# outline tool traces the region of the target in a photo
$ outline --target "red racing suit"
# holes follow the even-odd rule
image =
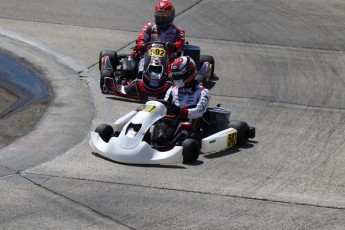
[[[181,51],[185,42],[185,31],[177,26],[173,24],[171,25],[169,29],[162,31],[163,30],[158,30],[156,25],[155,22],[148,22],[143,28],[137,40],[138,41],[137,46],[138,50],[142,50],[141,49],[144,43],[157,41],[156,42],[172,42],[176,45],[177,51]]]
[[[140,52],[140,51],[145,43],[150,42],[173,42],[176,47],[176,51],[174,52],[181,51],[182,51],[185,41],[185,31],[177,26],[173,24],[166,30],[158,30],[157,26],[156,26],[155,22],[148,22],[143,28],[137,40],[137,45],[131,55],[133,57],[138,57]],[[170,74],[171,65],[173,61],[173,54],[172,52],[169,56],[168,70],[168,74]],[[143,71],[144,65],[143,60],[140,60],[139,65],[139,71]]]
[[[203,86],[199,84],[195,83],[194,87],[186,88],[178,88],[174,85],[170,87],[166,93],[164,100],[168,101],[182,108],[182,116],[191,119],[195,119],[203,116],[207,109],[209,104],[210,96],[209,91]]]

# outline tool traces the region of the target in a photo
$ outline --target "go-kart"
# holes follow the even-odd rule
[[[200,48],[196,46],[185,44],[182,53],[178,53],[170,54],[164,43],[160,42],[149,42],[143,45],[145,51],[138,57],[134,58],[129,54],[117,54],[117,52],[108,50],[101,51],[99,59],[100,81],[100,86],[102,93],[136,100],[143,101],[158,99],[163,99],[167,90],[172,84],[168,76],[169,70],[169,57],[175,58],[182,55],[187,55],[192,57],[198,67],[198,74],[196,78],[199,82],[206,84],[214,73],[214,60],[212,56],[206,55],[200,55]],[[139,68],[139,63],[141,59],[143,67]],[[155,72],[152,74],[149,72]]]
[[[91,131],[89,143],[93,152],[111,160],[118,162],[130,164],[163,164],[190,163],[194,162],[198,159],[200,152],[205,153],[210,153],[217,152],[238,145],[243,145],[251,138],[255,138],[255,128],[242,121],[229,121],[230,111],[220,107],[208,108],[203,117],[194,120],[190,122],[173,114],[174,106],[163,100],[157,100],[155,101],[149,101],[140,108],[120,118],[110,125],[106,124],[102,124],[97,127],[95,131]]]

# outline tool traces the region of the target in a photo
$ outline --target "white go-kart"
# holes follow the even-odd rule
[[[255,138],[255,128],[242,121],[229,121],[230,111],[219,107],[209,108],[202,118],[196,119],[191,122],[179,117],[170,114],[174,106],[163,100],[157,101],[149,101],[135,111],[133,111],[115,121],[113,124],[101,124],[90,134],[90,145],[93,152],[111,160],[118,162],[130,164],[162,164],[191,163],[197,161],[200,153],[210,153],[217,152],[238,145],[243,145],[251,138]]]

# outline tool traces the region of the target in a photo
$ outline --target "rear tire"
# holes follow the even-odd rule
[[[182,151],[183,158],[183,162],[186,163],[190,163],[194,162],[198,159],[200,152],[200,147],[197,141],[197,140],[189,138],[187,139],[186,139],[182,142],[183,152]]]
[[[104,80],[105,77],[113,78],[115,80],[114,74],[113,71],[109,70],[105,70],[101,72],[100,81],[100,87],[102,92],[103,92]]]
[[[101,51],[99,57],[99,70],[100,72],[105,71],[102,68],[102,58],[106,56],[109,56],[112,67],[115,72],[117,66],[119,63],[117,53],[116,51],[108,50],[103,50],[105,51]]]
[[[249,137],[249,126],[246,122],[235,120],[231,120],[228,126],[229,128],[233,128],[237,130],[237,143],[238,145],[242,145],[246,143],[248,141]]]
[[[110,138],[113,136],[114,132],[113,128],[109,125],[105,124],[101,124],[96,128],[95,132],[99,133],[99,134],[103,141],[108,142],[109,142]]]
[[[199,69],[201,68],[204,63],[204,62],[208,62],[212,65],[211,72],[211,77],[210,75],[211,79],[214,75],[215,65],[215,61],[213,57],[214,56],[208,55],[201,55],[200,58],[199,65]]]

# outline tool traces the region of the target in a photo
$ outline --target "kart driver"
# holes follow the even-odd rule
[[[162,0],[155,5],[154,14],[154,22],[150,22],[145,25],[142,30],[137,40],[137,45],[131,54],[133,58],[139,57],[141,52],[142,54],[145,49],[144,44],[148,42],[152,42],[156,41],[165,43],[165,45],[170,54],[169,59],[169,68],[173,60],[173,53],[181,51],[185,42],[185,31],[174,24],[173,23],[175,15],[175,9],[172,3],[168,0]],[[143,63],[139,63],[139,72],[143,70]]]
[[[195,119],[203,116],[203,115],[207,110],[209,103],[210,96],[209,91],[196,80],[195,79],[197,72],[196,66],[193,59],[188,56],[182,56],[176,59],[175,59],[171,66],[171,78],[173,81],[174,85],[169,88],[165,96],[164,100],[172,103],[178,107],[174,108],[172,113],[179,116],[190,119]]]
[[[196,80],[197,72],[196,66],[193,59],[188,56],[181,56],[173,61],[171,68],[171,74],[170,76],[174,84],[167,91],[164,100],[174,105],[173,108],[168,108],[167,114],[174,114],[178,119],[167,119],[162,122],[161,123],[158,130],[154,135],[154,142],[159,145],[163,145],[172,140],[187,134],[183,130],[187,130],[191,131],[195,120],[198,121],[204,114],[207,111],[210,97],[209,91],[205,88]]]

